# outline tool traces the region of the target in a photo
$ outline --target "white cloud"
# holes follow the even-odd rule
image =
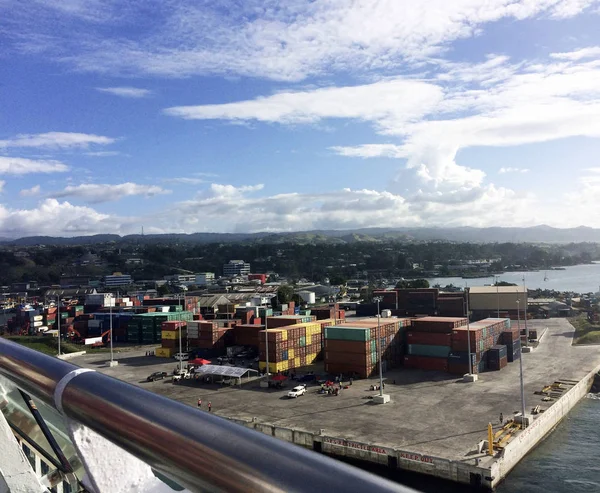
[[[170,178],[162,180],[169,183],[177,183],[187,185],[197,185],[205,183],[207,181],[201,178],[185,177],[176,177],[174,178]]]
[[[25,6],[17,12],[7,11],[12,36],[20,48],[30,53],[45,49],[80,70],[114,74],[173,76],[180,77],[198,74],[244,75],[291,81],[331,71],[371,72],[378,69],[388,69],[444,51],[450,42],[476,35],[485,24],[505,19],[523,19],[544,16],[559,19],[576,15],[597,4],[596,0],[438,0],[419,2],[411,0],[380,1],[372,0],[289,0],[283,3],[272,0],[248,0],[231,6],[189,1],[151,2],[152,16],[148,16],[147,2],[131,3],[125,8],[118,4],[70,0],[61,10],[65,17],[76,16],[89,22],[80,30],[67,29],[61,36],[56,30],[55,17],[40,9],[38,4]],[[111,35],[98,23],[109,19],[127,26],[143,18],[147,29],[128,32],[126,37]]]
[[[376,122],[381,126],[399,126],[406,122],[416,120],[434,109],[436,104],[444,98],[442,89],[432,84],[414,80],[393,79],[360,86],[321,88],[307,91],[283,92],[247,101],[217,105],[182,106],[165,109],[166,114],[187,119],[224,119],[233,121],[246,120],[255,120],[265,122],[292,123],[314,123],[326,118],[346,118]]]
[[[36,185],[28,189],[22,189],[19,193],[19,195],[23,197],[27,197],[36,196],[40,194],[41,190],[41,186],[40,185]]]
[[[39,134],[21,134],[10,139],[0,140],[0,148],[53,148],[57,149],[62,148],[87,148],[91,145],[105,145],[113,143],[116,139],[104,136],[91,134],[60,132],[50,132]]]
[[[150,97],[153,93],[151,90],[139,88],[124,86],[126,87],[116,87],[96,88],[98,91],[126,98],[132,98],[136,99]]]
[[[97,151],[93,152],[89,152],[83,153],[87,156],[94,157],[111,157],[120,155],[122,154],[118,151]]]
[[[88,207],[75,206],[67,202],[60,202],[54,199],[46,199],[33,209],[12,209],[0,204],[0,235],[12,237],[35,235],[67,236],[84,235],[104,232],[120,232],[121,225],[125,220],[100,213]]]
[[[508,167],[501,167],[498,172],[499,174],[512,173],[528,173],[530,170],[528,168]]]
[[[73,197],[80,198],[91,203],[99,203],[119,200],[124,197],[140,195],[147,197],[171,193],[171,191],[155,185],[144,185],[129,182],[115,185],[105,184],[96,184],[68,185],[64,190],[50,194],[50,197],[56,198]]]
[[[578,50],[569,52],[553,53],[550,56],[557,59],[564,60],[576,61],[587,58],[595,58],[600,57],[600,46],[595,46],[593,47],[588,47]]]
[[[35,173],[46,173],[65,172],[69,170],[69,167],[65,164],[59,161],[53,160],[38,160],[15,157],[0,156],[0,174],[21,175]]]

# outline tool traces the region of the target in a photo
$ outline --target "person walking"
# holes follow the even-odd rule
[[[198,399],[197,404],[198,408],[201,408],[202,404],[202,400],[200,399]]]
[[[208,412],[211,412],[212,410],[212,405],[210,401],[208,403]]]

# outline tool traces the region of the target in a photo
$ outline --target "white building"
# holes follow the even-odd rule
[[[133,281],[130,275],[124,274],[118,272],[104,277],[104,285],[107,287],[112,287],[128,285],[132,283]]]
[[[230,260],[229,263],[223,265],[223,273],[225,277],[234,277],[239,276],[246,277],[250,274],[251,270],[250,264],[242,260]]]
[[[298,294],[303,301],[308,304],[315,304],[316,300],[316,296],[314,292],[308,291],[299,291]]]
[[[205,286],[211,284],[215,281],[215,274],[211,272],[205,272],[203,273],[197,273],[195,276],[195,281],[196,285],[201,286]]]
[[[173,275],[164,276],[164,279],[167,281],[173,282],[177,284],[187,285],[196,283],[196,274],[175,274]]]

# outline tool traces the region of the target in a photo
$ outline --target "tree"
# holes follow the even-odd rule
[[[277,292],[277,296],[271,299],[276,300],[278,305],[290,303],[288,302],[291,301],[294,294],[294,290],[292,286],[284,285],[279,288]]]
[[[500,281],[495,284],[495,286],[516,286],[518,285],[514,283],[510,283],[505,281]]]
[[[162,296],[166,295],[170,293],[169,286],[168,288],[167,284],[163,284],[157,288],[157,294],[161,296]]]
[[[397,283],[396,288],[401,289],[412,289],[429,288],[430,286],[429,282],[425,279],[417,279],[413,280],[402,280]]]
[[[342,285],[345,285],[347,281],[342,275],[338,274],[332,274],[330,277],[330,285],[338,286]]]

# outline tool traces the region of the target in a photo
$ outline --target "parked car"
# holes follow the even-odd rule
[[[190,379],[192,376],[191,372],[187,371],[189,370],[184,369],[184,370],[173,376],[173,383],[181,381],[183,379]]]
[[[147,381],[150,382],[163,379],[168,376],[167,372],[163,372],[159,371],[153,373],[147,377]]]
[[[301,385],[295,387],[291,390],[287,394],[289,398],[296,398],[305,394],[306,392],[306,387],[305,385]]]
[[[175,359],[179,361],[185,361],[189,360],[189,354],[187,353],[176,353],[173,355],[174,359]]]

